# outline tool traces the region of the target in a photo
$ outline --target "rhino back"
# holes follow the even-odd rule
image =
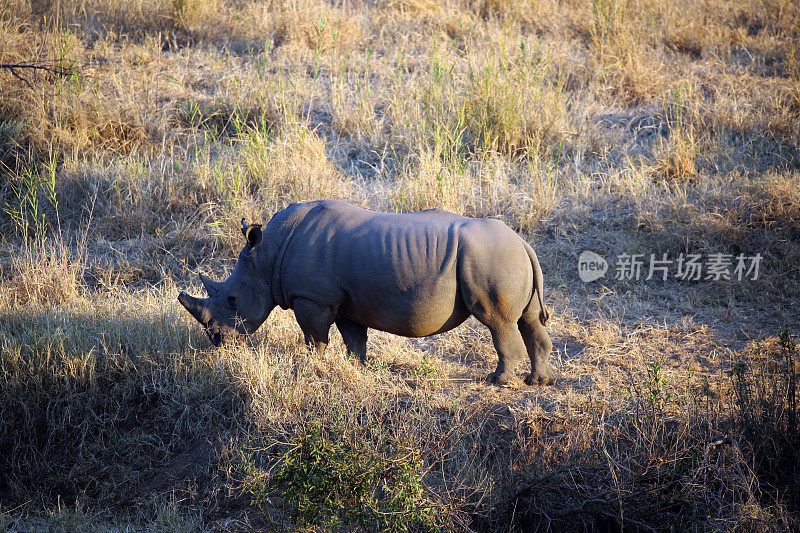
[[[303,297],[335,307],[340,315],[370,327],[408,336],[423,336],[447,330],[461,323],[469,315],[459,295],[457,264],[460,230],[470,219],[439,210],[405,214],[380,213],[362,209],[343,202],[322,201],[307,210],[292,232],[281,266],[281,284],[284,297],[290,306],[294,298]]]

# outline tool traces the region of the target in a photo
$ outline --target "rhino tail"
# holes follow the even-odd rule
[[[523,240],[524,245],[530,259],[533,271],[534,281],[534,289],[533,289],[537,296],[540,308],[539,319],[542,325],[545,326],[550,317],[549,312],[543,302],[543,274],[536,254],[532,248],[527,242]],[[533,294],[525,312],[527,313],[533,301]]]

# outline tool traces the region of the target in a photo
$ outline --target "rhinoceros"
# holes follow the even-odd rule
[[[219,283],[199,274],[209,298],[200,299],[181,292],[177,300],[201,323],[215,347],[228,338],[255,332],[276,306],[293,310],[307,344],[321,354],[328,344],[330,327],[336,323],[348,352],[365,362],[368,328],[408,337],[424,337],[452,330],[472,315],[489,329],[498,357],[497,368],[488,377],[490,382],[505,383],[512,377],[519,362],[528,354],[532,368],[525,380],[527,384],[551,384],[555,379],[548,360],[553,345],[545,328],[549,315],[543,301],[543,275],[536,255],[531,246],[500,220],[465,217],[438,209],[402,214],[385,213],[367,210],[336,199],[293,204],[273,216],[267,225],[241,223],[246,243],[229,278]]]

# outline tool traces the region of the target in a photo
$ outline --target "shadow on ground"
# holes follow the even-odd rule
[[[106,315],[93,311],[72,311],[61,308],[31,313],[23,310],[7,312],[0,321],[0,467],[4,482],[0,489],[0,498],[8,507],[29,499],[72,501],[85,498],[99,505],[133,506],[155,494],[190,485],[201,492],[214,471],[219,446],[234,438],[247,419],[248,392],[213,354],[195,350],[202,340],[171,313],[146,314],[123,311]]]

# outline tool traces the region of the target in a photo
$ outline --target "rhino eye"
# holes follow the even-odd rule
[[[235,310],[236,308],[236,297],[232,296],[228,296],[226,300],[226,303],[228,307]]]

